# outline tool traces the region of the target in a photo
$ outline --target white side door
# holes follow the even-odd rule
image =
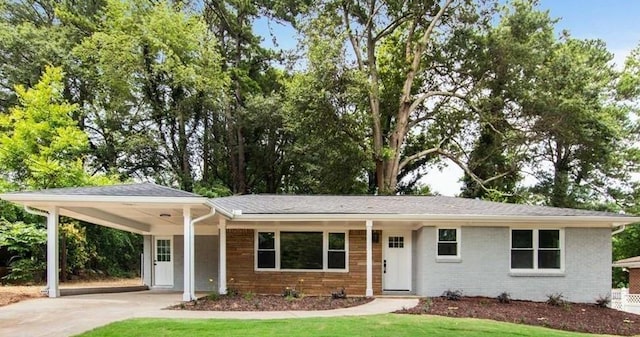
[[[173,286],[173,252],[172,237],[155,237],[154,247],[155,245],[154,254],[154,286],[166,287]]]
[[[384,231],[383,240],[384,247],[383,258],[383,290],[388,291],[411,291],[411,282],[412,278],[411,271],[411,232],[390,232]]]

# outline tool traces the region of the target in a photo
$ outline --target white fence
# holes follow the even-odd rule
[[[625,288],[619,289],[612,289],[611,298],[611,308],[636,314],[640,314],[640,294],[630,294],[629,289]]]

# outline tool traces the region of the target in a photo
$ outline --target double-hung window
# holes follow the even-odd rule
[[[559,229],[511,229],[511,269],[519,271],[534,270],[562,270],[563,231]]]
[[[347,262],[348,238],[346,232],[320,231],[258,231],[256,237],[256,269],[261,270],[308,270],[347,271]]]
[[[276,266],[275,234],[275,232],[259,232],[257,236],[257,268],[275,268]]]
[[[459,228],[438,228],[437,247],[437,254],[438,258],[455,258],[460,256],[459,241],[460,243],[459,232]]]

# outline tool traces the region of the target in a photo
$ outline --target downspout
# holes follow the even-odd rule
[[[616,230],[612,231],[611,235],[613,236],[620,233],[624,231],[626,227],[626,224],[622,224],[624,225],[619,226]]]
[[[210,211],[209,213],[197,218],[192,220],[191,223],[192,226],[196,224],[195,223],[205,220],[215,215],[216,213],[216,209],[208,204],[206,205],[210,207]]]

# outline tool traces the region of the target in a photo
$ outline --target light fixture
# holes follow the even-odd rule
[[[171,214],[166,213],[162,213],[161,212],[160,217],[171,217]]]

